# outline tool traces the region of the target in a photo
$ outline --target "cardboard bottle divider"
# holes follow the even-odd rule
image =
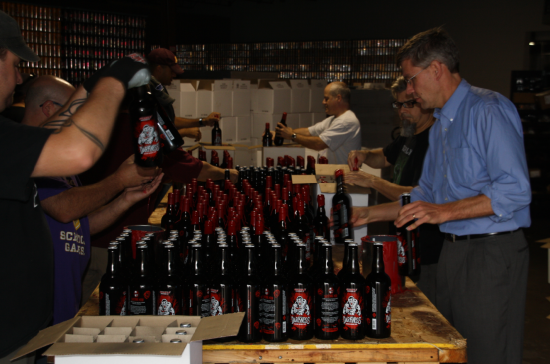
[[[236,336],[243,320],[244,312],[203,318],[195,316],[84,316],[71,319],[40,331],[26,346],[21,349],[13,359],[21,357],[44,347],[51,345],[45,352],[44,356],[55,356],[56,363],[74,363],[81,364],[95,362],[101,359],[102,364],[119,364],[123,361],[134,363],[202,363],[202,341],[224,337]],[[184,323],[190,323],[192,327],[184,328],[179,326]],[[180,339],[182,343],[170,343],[171,339]],[[143,339],[144,343],[133,343],[136,338]],[[186,335],[175,334],[179,330],[187,331]]]

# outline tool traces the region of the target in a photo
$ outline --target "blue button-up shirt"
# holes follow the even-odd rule
[[[421,200],[432,203],[442,204],[484,194],[490,199],[494,215],[484,217],[450,221],[440,224],[441,231],[458,235],[479,234],[507,231],[530,226],[530,218],[529,205],[531,201],[531,193],[523,140],[523,130],[516,108],[507,98],[495,92],[475,87],[463,80],[443,108],[434,110],[435,124],[431,127],[429,146],[419,184],[411,193],[411,201]]]

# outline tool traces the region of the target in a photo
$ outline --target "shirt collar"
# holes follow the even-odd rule
[[[466,96],[469,91],[471,86],[466,80],[462,79],[459,85],[450,98],[445,104],[442,108],[436,108],[434,111],[434,116],[439,120],[441,115],[448,119],[448,120],[453,121],[456,116],[460,105]]]

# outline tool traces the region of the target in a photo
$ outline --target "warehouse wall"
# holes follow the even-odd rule
[[[510,89],[510,70],[528,69],[528,56],[527,33],[533,31],[548,31],[550,27],[542,24],[543,0],[502,1],[494,0],[466,0],[453,2],[437,0],[418,1],[414,3],[401,1],[330,0],[290,0],[284,1],[276,0],[271,4],[237,0],[230,6],[221,6],[209,4],[197,4],[191,11],[196,17],[230,16],[229,22],[211,25],[223,29],[230,24],[231,42],[307,40],[354,39],[367,38],[407,38],[419,32],[443,24],[456,41],[461,51],[461,73],[471,84],[495,90],[509,97]]]

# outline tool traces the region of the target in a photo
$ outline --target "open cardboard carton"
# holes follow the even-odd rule
[[[293,184],[310,184],[308,183],[318,184],[321,193],[329,193],[333,194],[336,193],[336,182],[334,174],[337,169],[342,169],[345,174],[350,172],[349,165],[325,164],[316,164],[315,167],[316,175],[293,175],[292,180]],[[346,191],[350,194],[369,194],[372,192],[369,188],[352,185],[346,185]]]
[[[244,312],[224,315],[202,318],[195,316],[84,316],[71,319],[40,331],[26,346],[19,351],[14,359],[21,357],[49,345],[53,344],[43,355],[55,357],[56,364],[71,363],[83,364],[96,363],[100,360],[102,364],[139,363],[176,363],[202,364],[202,341],[212,339],[237,335],[244,316]],[[187,335],[176,335],[177,330],[185,330]],[[191,323],[191,327],[181,328],[180,324]],[[144,343],[133,343],[137,338],[144,339]],[[180,339],[182,343],[171,343],[171,339]]]

